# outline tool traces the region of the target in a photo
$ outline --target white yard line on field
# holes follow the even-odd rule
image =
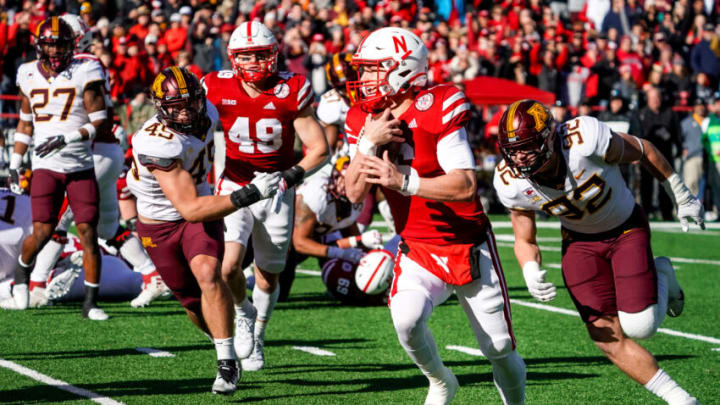
[[[484,357],[484,356],[480,350],[476,348],[472,348],[463,346],[453,345],[447,345],[445,348],[449,350],[459,351],[460,352],[474,356],[480,357]]]
[[[298,273],[315,276],[321,276],[321,271],[315,270],[300,269],[296,269],[296,273]]]
[[[135,349],[136,351],[150,355],[152,357],[175,357],[175,355],[169,352],[156,349],[152,348],[139,347]]]
[[[335,356],[335,353],[316,347],[310,346],[292,346],[293,349],[309,353],[318,356]]]
[[[59,380],[53,378],[13,362],[2,359],[0,359],[0,366],[11,370],[37,381],[86,398],[94,402],[105,405],[122,405],[123,403],[90,391],[71,385],[66,382]]]
[[[511,303],[522,306],[568,315],[573,316],[580,316],[576,311],[544,304],[537,303],[514,299],[510,299]],[[682,332],[664,328],[659,328],[658,332],[674,336],[681,337],[692,340],[696,340],[716,344],[720,344],[720,339],[701,335]]]

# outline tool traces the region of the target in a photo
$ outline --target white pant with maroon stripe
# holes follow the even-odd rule
[[[497,253],[494,247],[494,239],[491,234],[488,242],[483,243],[480,270],[481,274],[480,278],[461,286],[448,284],[399,251],[398,262],[391,292],[391,308],[395,302],[393,298],[404,291],[416,291],[424,295],[434,308],[446,301],[454,291],[469,320],[483,354],[490,360],[507,356],[515,348],[515,339],[512,332],[510,305],[505,280]],[[403,316],[404,311],[392,309],[393,319],[397,324],[395,317]]]

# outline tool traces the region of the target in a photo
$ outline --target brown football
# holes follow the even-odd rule
[[[398,163],[397,157],[400,151],[401,146],[401,142],[391,142],[387,144],[382,145],[377,148],[376,157],[382,158],[384,150],[387,150],[389,154],[389,158],[391,162]],[[411,132],[407,124],[403,121],[401,121],[400,127],[403,131],[402,137],[406,140],[410,139]],[[378,120],[382,116],[383,112],[373,114],[373,120]],[[393,120],[393,115],[390,113],[389,120]]]

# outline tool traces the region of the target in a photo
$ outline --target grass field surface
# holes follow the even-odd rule
[[[298,272],[289,302],[277,304],[266,335],[266,369],[256,372],[244,372],[236,395],[226,398],[212,395],[209,390],[215,375],[215,353],[207,338],[190,324],[177,301],[154,302],[150,308],[132,309],[127,302],[106,302],[101,305],[112,318],[106,322],[92,322],[81,318],[80,302],[20,312],[0,311],[0,403],[18,404],[60,402],[66,404],[95,402],[107,404],[195,404],[232,402],[278,404],[422,404],[428,383],[398,344],[387,307],[362,308],[341,306],[327,297],[314,258],[299,266],[308,271]],[[514,328],[519,350],[527,365],[527,404],[662,404],[660,400],[619,372],[592,344],[561,282],[558,222],[543,223],[537,232],[549,278],[558,286],[558,298],[545,305],[531,299],[512,251],[512,235],[507,216],[494,216],[493,221],[511,298]],[[718,228],[681,234],[678,226],[653,226],[653,253],[672,257],[686,295],[686,309],[679,318],[666,318],[659,334],[641,343],[655,355],[663,369],[704,404],[720,404],[720,250],[718,246]],[[465,315],[454,297],[435,310],[429,322],[445,364],[457,375],[461,385],[453,404],[500,403],[488,361],[481,356]]]

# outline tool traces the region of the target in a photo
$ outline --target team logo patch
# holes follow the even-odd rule
[[[415,105],[416,105],[416,109],[420,111],[425,111],[427,110],[433,105],[434,101],[434,97],[432,93],[428,93],[417,99]]]
[[[157,245],[152,242],[151,237],[142,237],[141,240],[142,246],[146,248],[151,247],[157,247]]]
[[[523,191],[523,195],[527,198],[534,203],[540,201],[541,197],[537,195],[536,191],[531,187],[529,187],[524,190]]]
[[[275,86],[274,91],[274,95],[278,98],[282,99],[288,97],[290,90],[289,86],[286,83],[282,83]]]

